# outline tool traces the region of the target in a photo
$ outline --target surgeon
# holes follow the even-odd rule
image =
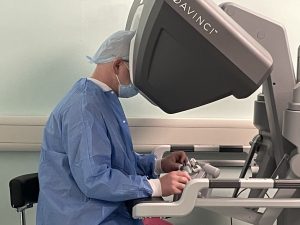
[[[90,78],[83,78],[76,82],[72,88],[57,106],[51,114],[44,130],[44,135],[41,150],[39,170],[39,179],[40,189],[37,210],[37,225],[124,225],[143,224],[142,220],[134,220],[131,215],[127,206],[127,202],[134,199],[156,196],[166,196],[181,193],[190,178],[186,172],[178,171],[179,166],[185,162],[187,158],[184,152],[176,152],[160,160],[156,160],[153,154],[142,155],[134,152],[131,137],[126,118],[118,98],[127,98],[135,96],[139,90],[131,83],[128,62],[129,48],[131,40],[135,34],[130,31],[119,31],[110,36],[101,46],[94,56],[89,58],[91,62],[98,65]],[[158,174],[163,173],[167,174],[158,178]]]

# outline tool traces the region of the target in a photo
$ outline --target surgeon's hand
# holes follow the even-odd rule
[[[186,155],[185,152],[181,151],[177,151],[179,152],[174,152],[170,155],[166,157],[161,160],[161,168],[163,172],[167,173],[172,171],[176,171],[180,169],[180,166],[186,162],[188,160]]]
[[[182,193],[183,190],[186,185],[191,179],[187,172],[183,171],[173,171],[159,178],[161,184],[162,196],[167,196],[175,194],[179,194]]]

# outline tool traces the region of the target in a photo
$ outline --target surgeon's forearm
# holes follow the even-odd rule
[[[82,192],[89,198],[102,200],[107,201],[125,201],[133,199],[141,198],[150,197],[152,193],[152,189],[150,185],[147,180],[147,176],[132,175],[128,175],[117,169],[100,167],[97,169],[98,173],[92,172],[88,169],[84,170],[81,168],[88,168],[87,166],[80,168],[74,168],[72,171],[77,184]]]

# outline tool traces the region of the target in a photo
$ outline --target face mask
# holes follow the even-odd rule
[[[119,79],[117,75],[116,76],[116,77],[119,83],[119,87],[118,91],[119,93],[119,97],[124,98],[129,98],[134,96],[138,94],[139,92],[139,90],[131,83],[130,83],[127,85],[125,85],[121,84]],[[126,64],[125,64],[128,70],[129,72],[129,69]]]

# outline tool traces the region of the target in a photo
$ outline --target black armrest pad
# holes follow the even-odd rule
[[[148,198],[143,198],[131,200],[126,202],[126,205],[130,214],[132,215],[132,210],[134,206],[141,203],[145,203],[149,202],[154,203],[161,203],[165,202],[163,198],[161,197],[150,197]]]
[[[39,189],[38,174],[36,173],[32,173],[34,174],[29,174],[20,176],[13,179],[9,182],[10,191],[11,205],[14,208],[16,208],[24,206],[29,203],[37,203],[38,199]]]

